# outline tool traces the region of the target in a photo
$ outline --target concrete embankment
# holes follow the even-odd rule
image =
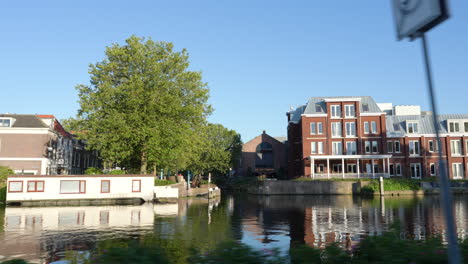
[[[294,194],[303,195],[323,195],[358,194],[361,192],[361,188],[370,183],[369,182],[361,181],[270,181],[260,181],[248,188],[248,193],[262,195],[290,195]]]

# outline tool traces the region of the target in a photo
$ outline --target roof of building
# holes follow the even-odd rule
[[[306,105],[303,105],[299,106],[295,109],[290,111],[291,116],[290,117],[290,121],[292,122],[296,122],[296,123],[300,121],[301,117],[302,113],[303,114],[306,107]]]
[[[355,99],[360,101],[360,113],[382,113],[381,109],[378,106],[374,100],[371,96],[338,96],[334,97],[311,97],[308,102],[303,114],[327,114],[326,104],[326,100],[335,99]],[[366,105],[368,107],[362,107]]]
[[[276,137],[273,137],[273,138],[282,143],[285,143],[287,141],[287,137],[285,136],[280,136]]]
[[[30,115],[10,114],[0,114],[0,117],[8,117],[13,118],[16,120],[15,121],[12,125],[12,127],[17,128],[48,128],[48,127],[40,118],[35,115]]]
[[[395,116],[386,116],[387,136],[403,136],[407,134],[406,121],[418,121],[418,134],[435,134],[436,130],[432,121],[432,115],[399,115]],[[439,132],[443,134],[448,133],[447,120],[456,119],[463,119],[468,120],[468,114],[447,114],[443,115],[438,115],[437,118],[441,128]]]

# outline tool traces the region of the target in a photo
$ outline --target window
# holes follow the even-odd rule
[[[400,176],[402,175],[401,168],[401,164],[397,163],[395,166],[396,169],[395,174],[395,175]]]
[[[316,134],[317,132],[316,127],[316,123],[310,123],[310,134]]]
[[[433,140],[429,140],[428,142],[428,146],[429,152],[434,152],[435,148],[434,146],[434,142]]]
[[[411,178],[421,178],[421,164],[419,163],[411,163],[410,166],[411,174]]]
[[[466,140],[465,143],[465,152],[468,157],[468,140]]]
[[[346,142],[346,154],[349,155],[356,155],[357,153],[357,145],[355,141],[351,142]]]
[[[347,167],[347,172],[350,173],[357,173],[357,165],[355,164],[348,164]]]
[[[322,109],[320,105],[318,104],[316,104],[315,108],[316,106],[316,112],[322,112]]]
[[[322,142],[318,142],[318,154],[323,154],[324,152],[324,143]]]
[[[346,122],[346,136],[349,137],[355,137],[356,135],[356,123],[354,122]]]
[[[341,116],[341,106],[339,105],[332,105],[330,106],[331,110],[331,117],[338,118],[342,117]]]
[[[7,119],[3,118],[1,119],[0,120],[0,127],[10,127],[11,123],[11,119]]]
[[[342,155],[343,151],[342,153],[342,142],[332,142],[332,154],[335,155]]]
[[[459,133],[460,131],[459,123],[457,122],[449,122],[449,132],[454,133]]]
[[[459,140],[451,140],[450,144],[451,150],[451,154],[454,155],[461,155],[461,141]]]
[[[371,142],[369,141],[365,141],[365,153],[370,153],[371,151]]]
[[[394,147],[395,153],[399,153],[401,152],[400,147],[400,143],[399,141],[395,141],[394,143]]]
[[[23,192],[23,181],[9,181],[8,184],[8,191],[9,193],[18,192]]]
[[[341,122],[332,122],[332,137],[342,137],[342,129]]]
[[[378,141],[372,141],[372,152],[374,153],[378,153]]]
[[[468,122],[464,122],[464,131],[467,132],[468,132]]]
[[[372,133],[375,134],[377,133],[377,125],[375,121],[372,121],[371,123]]]
[[[393,141],[387,141],[387,153],[393,153]]]
[[[363,111],[365,112],[369,111],[369,107],[368,104],[362,104]]]
[[[141,180],[132,180],[132,192],[141,192]]]
[[[456,179],[462,179],[463,177],[464,172],[463,169],[463,164],[459,163],[453,163],[452,166],[452,170],[453,178]]]
[[[316,170],[315,172],[318,173],[323,173],[324,171],[324,165],[322,164],[317,165],[315,166]]]
[[[60,193],[63,194],[82,194],[86,193],[86,181],[84,180],[64,180],[60,181]]]
[[[369,122],[364,122],[364,132],[365,134],[369,134],[370,133]]]
[[[391,175],[395,175],[395,173],[394,164],[389,164],[389,174]]]
[[[110,180],[102,180],[101,183],[101,193],[110,193]]]
[[[434,163],[430,163],[430,174],[431,176],[435,176],[436,174],[436,168]]]
[[[340,164],[333,164],[332,169],[333,172],[336,173],[341,173],[342,171],[342,165]]]
[[[412,155],[419,155],[420,153],[420,146],[419,141],[409,141],[409,154]]]
[[[323,126],[321,122],[318,122],[317,125],[317,134],[323,134]]]
[[[44,192],[44,181],[28,181],[27,184],[27,192]]]
[[[345,105],[345,117],[355,117],[355,105]]]
[[[393,124],[393,127],[394,131],[399,131],[400,130],[400,126],[397,124]]]
[[[412,121],[407,121],[407,133],[412,134],[419,133],[418,130],[418,122]]]
[[[317,152],[317,146],[316,142],[311,142],[311,152],[312,154],[316,154]]]

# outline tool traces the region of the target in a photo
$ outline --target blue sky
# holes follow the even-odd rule
[[[89,83],[88,65],[102,59],[105,47],[116,42],[121,43],[132,34],[175,43],[177,49],[185,48],[189,51],[192,70],[201,70],[210,88],[210,102],[215,110],[209,121],[222,124],[241,133],[245,142],[264,131],[274,136],[286,135],[286,113],[290,107],[303,104],[312,96],[371,95],[379,102],[392,102],[396,104],[417,104],[428,110],[428,103],[420,42],[396,41],[390,0],[372,0],[346,1],[342,0],[312,1],[239,0],[233,1],[206,0],[190,1],[18,1],[0,2],[0,87],[3,97],[0,107],[0,113],[35,114],[53,114],[60,118],[75,116],[78,106],[75,85]],[[468,80],[468,0],[452,0],[450,4],[452,18],[431,31],[428,35],[439,105],[441,113],[468,113],[466,101]]]

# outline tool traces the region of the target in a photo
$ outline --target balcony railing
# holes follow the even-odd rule
[[[352,179],[367,178],[369,179],[376,178],[376,179],[380,177],[388,178],[391,176],[387,173],[373,173],[375,174],[369,173],[360,173],[359,175],[356,173],[330,173],[329,175],[326,173],[315,173],[315,175],[308,175],[308,177],[316,179]]]

